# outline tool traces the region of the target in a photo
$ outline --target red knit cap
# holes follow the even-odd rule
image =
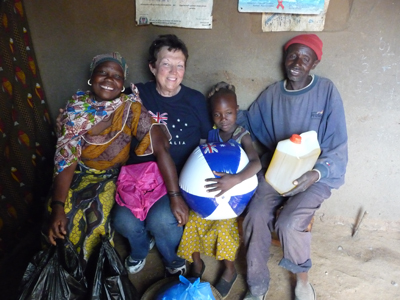
[[[321,60],[322,54],[322,50],[323,44],[321,40],[317,35],[313,34],[303,34],[296,36],[290,40],[285,44],[284,49],[286,51],[290,45],[295,44],[302,44],[309,47],[310,48],[316,53],[318,60]]]

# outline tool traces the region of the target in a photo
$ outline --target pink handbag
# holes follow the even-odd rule
[[[130,209],[133,214],[142,221],[145,220],[148,212],[154,203],[167,193],[167,190],[163,179],[156,162],[145,162],[145,163],[129,165],[122,167],[116,183],[117,188],[116,193],[116,201],[120,206],[124,206]]]

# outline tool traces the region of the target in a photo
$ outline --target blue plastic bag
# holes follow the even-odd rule
[[[195,282],[193,283],[184,277],[185,276],[179,275],[180,283],[173,286],[160,295],[159,294],[156,300],[215,300],[211,288],[210,284],[207,282],[200,282],[200,278],[197,278]]]

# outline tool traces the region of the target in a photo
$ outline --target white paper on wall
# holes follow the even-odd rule
[[[146,25],[151,24],[161,26],[166,26],[190,28],[205,29],[212,29],[212,16],[213,0],[136,0],[136,21],[137,25]]]

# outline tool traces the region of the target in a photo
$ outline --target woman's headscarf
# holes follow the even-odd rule
[[[102,54],[95,56],[92,61],[90,65],[90,77],[92,77],[92,74],[95,68],[102,63],[108,61],[112,61],[117,63],[122,67],[124,74],[124,78],[125,80],[128,74],[128,67],[125,60],[120,54],[119,52],[111,52],[113,53]]]

